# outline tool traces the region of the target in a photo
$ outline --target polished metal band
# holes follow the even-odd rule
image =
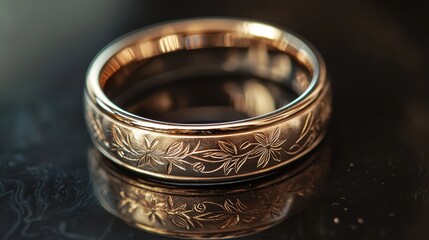
[[[322,139],[325,134],[331,111],[331,94],[324,63],[319,54],[301,39],[288,32],[272,26],[253,21],[230,19],[193,19],[166,23],[135,32],[115,42],[100,53],[92,64],[88,73],[85,95],[86,118],[94,144],[103,154],[115,162],[131,170],[166,180],[182,182],[219,182],[253,177],[268,172],[292,162],[312,150]],[[198,49],[227,48],[251,49],[256,44],[263,44],[265,51],[275,51],[289,56],[306,70],[310,76],[308,81],[281,82],[277,79],[272,79],[297,92],[299,96],[293,101],[270,112],[235,121],[195,124],[175,123],[155,120],[136,115],[118,106],[106,93],[108,88],[122,89],[120,83],[109,85],[112,78],[124,67],[155,57],[181,51],[193,51]],[[264,74],[255,67],[254,74]]]

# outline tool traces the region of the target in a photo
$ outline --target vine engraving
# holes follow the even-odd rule
[[[166,199],[150,194],[142,194],[138,189],[134,192],[130,192],[120,191],[120,198],[119,207],[121,214],[126,215],[138,213],[145,217],[150,225],[160,224],[165,226],[167,222],[181,229],[188,230],[199,228],[204,230],[207,224],[216,224],[220,230],[234,227],[241,222],[247,224],[270,219],[282,218],[282,210],[288,202],[287,198],[284,198],[281,192],[275,194],[277,197],[272,198],[269,194],[262,195],[257,198],[259,204],[257,208],[249,207],[239,199],[231,199],[227,198],[221,202],[209,201],[195,202],[190,207],[187,203],[180,204],[176,204],[170,195]]]
[[[205,148],[201,147],[201,140],[191,144],[181,141],[171,143],[165,148],[160,147],[160,140],[153,138],[149,135],[143,135],[141,140],[137,140],[130,131],[115,124],[111,124],[105,129],[110,129],[109,138],[105,137],[107,133],[103,131],[102,121],[97,115],[88,112],[87,117],[89,126],[93,133],[94,138],[106,148],[115,153],[120,157],[128,161],[135,166],[139,168],[157,168],[163,165],[167,174],[170,174],[175,169],[183,171],[192,171],[204,174],[208,174],[218,172],[222,172],[226,176],[232,173],[238,173],[242,167],[252,159],[257,159],[255,168],[265,168],[271,161],[278,162],[282,161],[282,153],[291,156],[297,155],[313,143],[318,137],[320,133],[321,127],[325,120],[323,114],[329,115],[330,109],[324,108],[327,104],[322,103],[319,116],[315,122],[314,112],[308,113],[306,117],[298,138],[287,148],[283,146],[287,139],[283,137],[279,127],[273,128],[269,133],[259,132],[252,133],[253,139],[245,141],[235,144],[227,140],[217,140],[216,147],[210,148]]]

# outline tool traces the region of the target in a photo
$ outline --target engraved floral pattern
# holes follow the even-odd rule
[[[274,161],[281,162],[280,155],[280,151],[281,153],[283,143],[285,143],[286,139],[280,141],[280,130],[281,129],[277,128],[267,136],[261,133],[254,133],[254,136],[257,142],[257,147],[253,150],[255,155],[259,157],[257,164],[257,167],[261,167],[264,168],[272,158]]]
[[[140,159],[137,162],[137,166],[140,167],[147,165],[149,165],[153,167],[155,163],[163,165],[166,163],[162,160],[162,151],[158,150],[158,147],[159,141],[157,140],[150,141],[145,135],[144,140],[143,148],[142,150]]]
[[[258,197],[258,201],[262,206],[265,210],[266,209],[264,218],[269,218],[267,219],[280,217],[282,215],[282,211],[284,207],[287,203],[287,199],[282,196],[280,192],[277,196],[271,197],[267,194]]]
[[[111,168],[101,157],[101,153],[95,152],[94,158],[90,159],[91,173],[95,174],[93,178],[96,195],[104,207],[117,216],[133,224],[146,227],[155,231],[161,230],[173,233],[190,234],[197,236],[209,233],[217,235],[217,230],[221,233],[246,232],[252,232],[254,229],[276,223],[305,206],[313,194],[316,187],[327,165],[325,161],[317,161],[307,167],[296,169],[295,173],[288,174],[280,178],[275,177],[267,181],[257,182],[253,185],[239,185],[235,188],[227,188],[224,192],[222,187],[214,188],[200,188],[189,190],[189,188],[165,187],[125,176],[115,168]]]
[[[92,130],[94,138],[98,141],[99,141],[104,145],[108,146],[109,144],[107,141],[107,139],[104,134],[102,126],[101,119],[99,118],[97,118],[92,114],[88,112],[87,113],[87,117],[86,115],[88,127]]]
[[[142,209],[148,217],[149,221],[152,222],[156,221],[160,223],[162,223],[164,219],[165,220],[167,216],[165,212],[166,206],[167,205],[163,202],[158,202],[157,198],[153,198],[150,200],[144,200],[142,205],[143,207]]]
[[[280,128],[276,127],[267,132],[256,132],[251,135],[254,139],[236,143],[232,142],[227,139],[217,141],[217,147],[207,148],[201,146],[201,141],[186,143],[182,141],[173,142],[165,147],[161,142],[150,135],[143,135],[138,141],[129,130],[110,123],[110,134],[107,126],[107,132],[103,131],[101,117],[91,113],[87,114],[89,128],[92,129],[94,135],[97,141],[110,151],[115,153],[120,157],[128,161],[136,167],[146,169],[159,169],[163,166],[167,174],[171,174],[174,171],[191,171],[203,174],[210,174],[218,172],[222,172],[226,176],[232,173],[239,173],[240,169],[246,164],[255,164],[253,168],[265,168],[272,162],[280,162],[286,157],[296,155],[303,151],[313,144],[320,134],[322,127],[329,117],[330,107],[328,103],[322,102],[316,119],[313,112],[309,112],[306,117],[303,124],[298,138],[287,147],[285,145],[287,139],[283,136]],[[256,159],[256,161],[247,161],[250,159]],[[108,134],[112,138],[106,138]],[[110,142],[106,139],[111,139]]]
[[[196,228],[204,229],[206,224],[216,224],[219,229],[229,229],[241,222],[246,223],[254,223],[260,220],[266,215],[268,208],[261,201],[259,208],[249,208],[239,199],[232,200],[227,198],[222,203],[210,201],[195,202],[192,207],[185,204],[179,205],[175,204],[173,199],[170,195],[165,199],[159,196],[142,192],[138,190],[129,196],[125,193],[121,191],[121,200],[119,204],[122,214],[139,213],[146,217],[147,221],[152,225],[157,224],[165,225],[167,221],[179,228],[188,230]],[[266,195],[264,200],[270,202],[270,196]],[[142,200],[136,202],[135,198],[141,198]],[[273,216],[273,218],[279,218],[280,216]]]

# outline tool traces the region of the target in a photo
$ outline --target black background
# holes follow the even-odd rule
[[[356,1],[138,1],[93,0],[89,1],[22,1],[0,0],[0,238],[9,239],[161,239],[165,238],[136,230],[110,215],[96,202],[88,179],[87,150],[91,146],[83,118],[82,95],[87,67],[97,52],[112,40],[132,30],[154,23],[179,18],[201,16],[234,16],[266,21],[286,27],[301,34],[318,48],[326,60],[334,92],[334,114],[328,138],[332,151],[331,169],[327,180],[314,202],[301,212],[276,227],[248,238],[258,239],[427,239],[429,235],[429,85],[427,61],[429,36],[427,29],[427,8],[416,0],[399,3],[388,1]],[[339,224],[334,223],[333,218],[339,218]],[[362,224],[357,222],[358,217],[364,220]]]

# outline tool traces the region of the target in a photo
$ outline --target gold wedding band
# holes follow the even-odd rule
[[[219,239],[237,237],[256,233],[275,225],[297,213],[308,205],[323,182],[330,159],[330,150],[326,145],[304,157],[302,164],[289,168],[287,172],[252,181],[252,184],[246,183],[218,186],[214,185],[209,188],[202,186],[195,187],[166,185],[146,180],[135,175],[124,174],[124,170],[115,166],[95,149],[89,150],[89,168],[94,191],[97,198],[101,204],[107,211],[135,227],[154,233],[175,237],[190,239]]]
[[[211,18],[203,18],[164,23],[134,32],[112,43],[99,54],[91,65],[87,77],[85,95],[85,116],[94,145],[107,157],[116,163],[134,171],[165,180],[180,182],[221,182],[256,177],[295,161],[316,147],[325,135],[331,111],[331,93],[324,62],[318,52],[301,39],[289,32],[267,24],[246,20]],[[286,97],[289,92],[294,98]]]

